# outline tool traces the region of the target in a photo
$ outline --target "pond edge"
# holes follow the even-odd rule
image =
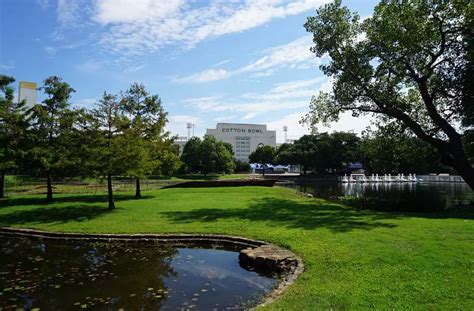
[[[304,264],[302,259],[292,252],[276,245],[259,240],[252,239],[236,236],[213,234],[101,234],[51,232],[39,230],[22,228],[0,227],[0,236],[32,238],[42,239],[71,241],[78,240],[104,242],[120,241],[124,242],[147,243],[153,243],[160,242],[166,244],[182,244],[198,246],[217,244],[224,247],[234,247],[239,249],[256,248],[263,246],[269,246],[274,249],[280,249],[291,254],[293,260],[292,263],[282,275],[280,282],[271,292],[267,293],[255,307],[265,306],[271,303],[280,297],[288,287],[292,285],[304,271]]]

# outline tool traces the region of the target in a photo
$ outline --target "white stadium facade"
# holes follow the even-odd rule
[[[207,129],[206,134],[214,137],[217,139],[232,145],[236,159],[245,162],[249,162],[249,155],[260,146],[267,145],[274,147],[276,147],[276,131],[268,131],[266,125],[252,124],[226,123],[218,123],[215,129]]]

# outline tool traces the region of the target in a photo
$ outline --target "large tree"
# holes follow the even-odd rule
[[[13,103],[14,91],[10,84],[14,82],[14,78],[0,74],[0,162],[0,198],[4,198],[5,174],[18,168],[20,160],[24,158],[25,150],[26,132],[28,125],[28,121],[26,113],[26,102]]]
[[[311,125],[337,120],[340,113],[350,110],[355,117],[366,113],[380,115],[380,123],[393,120],[412,131],[417,137],[433,146],[441,156],[443,163],[455,169],[473,189],[474,187],[474,169],[467,157],[462,140],[467,128],[460,125],[468,106],[472,106],[472,97],[466,102],[466,66],[472,66],[468,58],[466,34],[472,33],[470,26],[474,4],[469,1],[454,0],[450,1],[382,1],[376,6],[372,16],[361,21],[357,14],[342,6],[340,0],[316,10],[316,16],[308,18],[305,28],[313,34],[314,45],[310,50],[320,57],[328,55],[329,61],[321,66],[322,71],[333,80],[332,93],[321,93],[311,101],[310,112],[304,120]]]
[[[71,110],[69,100],[74,89],[70,87],[68,83],[62,81],[61,77],[51,76],[44,80],[44,84],[41,88],[44,92],[46,96],[42,104],[34,105],[32,117],[32,126],[31,131],[33,138],[34,145],[31,151],[32,158],[39,175],[46,178],[47,182],[47,201],[53,201],[53,191],[52,182],[53,178],[63,174],[69,167],[77,167],[77,160],[80,155],[74,153],[70,143],[70,139],[74,130],[74,124],[77,114]]]
[[[136,184],[136,190],[135,197],[140,199],[141,195],[140,179],[149,174],[159,165],[158,159],[150,157],[150,148],[153,148],[152,144],[162,139],[168,134],[164,132],[164,127],[167,121],[167,114],[162,107],[161,100],[158,95],[152,95],[148,92],[143,84],[133,83],[129,89],[122,95],[121,104],[123,110],[129,117],[131,121],[131,128],[125,133],[130,142],[128,150],[133,156],[129,159],[133,164],[127,174],[135,178]]]

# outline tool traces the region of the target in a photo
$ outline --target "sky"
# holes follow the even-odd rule
[[[312,45],[312,36],[302,27],[308,16],[314,16],[317,8],[330,1],[324,0],[250,0],[246,1],[156,0],[0,0],[0,73],[12,76],[17,80],[13,86],[18,87],[18,81],[31,81],[41,85],[44,79],[52,75],[60,76],[76,90],[71,100],[73,106],[91,108],[104,92],[118,94],[135,82],[143,83],[149,92],[160,96],[169,120],[167,128],[173,135],[186,136],[186,122],[195,124],[195,135],[204,135],[207,128],[215,128],[217,122],[267,124],[269,130],[277,130],[277,142],[284,142],[283,125],[288,126],[288,139],[296,139],[310,131],[298,122],[308,111],[311,98],[321,90],[331,91],[331,82],[319,69],[319,65],[329,60],[324,57],[318,58],[308,50]],[[341,130],[359,133],[369,125],[370,117],[354,118],[345,113],[340,120],[329,127],[318,126],[318,132]],[[377,1],[355,0],[342,2],[362,17],[370,16]],[[38,100],[45,98],[39,91]]]

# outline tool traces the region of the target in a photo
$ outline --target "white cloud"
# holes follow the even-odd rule
[[[261,93],[248,93],[242,94],[242,98],[263,100],[270,101],[295,98],[301,98],[305,99],[309,102],[313,95],[317,94],[318,90],[322,89],[326,85],[327,81],[327,77],[318,77],[313,79],[292,81],[278,84],[267,92]],[[318,88],[315,86],[320,84],[322,85]]]
[[[82,98],[84,99],[79,99],[74,101],[73,104],[79,107],[92,108],[97,101],[97,99],[95,98]]]
[[[174,13],[184,4],[184,0],[170,0],[164,1],[142,0],[100,0],[96,2],[94,19],[98,22],[105,25],[106,24],[114,23],[118,24],[123,23],[136,23],[145,22],[151,20],[158,20],[163,19]]]
[[[103,67],[103,62],[90,59],[83,63],[76,65],[76,69],[77,69],[80,71],[88,73],[93,73],[98,71],[102,69]]]
[[[194,124],[195,135],[203,135],[202,130],[204,130],[200,127],[202,120],[198,117],[190,115],[169,115],[168,118],[169,121],[166,126],[166,130],[171,132],[174,135],[187,136],[187,132],[186,123],[190,123]]]
[[[44,47],[43,49],[49,56],[53,56],[57,53],[57,49],[53,47],[49,46]]]
[[[305,69],[312,66],[316,67],[322,60],[314,56],[309,49],[312,45],[311,36],[305,36],[286,44],[273,47],[264,51],[264,56],[245,66],[233,70],[217,69],[207,69],[197,73],[182,77],[175,78],[173,82],[184,83],[201,83],[220,80],[243,74],[253,73],[259,76],[266,76],[271,75],[278,70],[282,68],[296,68]]]
[[[203,112],[225,112],[243,113],[243,120],[249,120],[263,114],[280,111],[299,109],[308,107],[312,95],[317,94],[318,90],[317,84],[323,85],[325,80],[324,76],[312,79],[292,81],[285,83],[279,83],[273,88],[263,93],[245,93],[236,98],[232,98],[217,96],[213,96],[185,99],[184,103]]]
[[[295,112],[284,117],[280,119],[267,123],[267,128],[270,130],[275,130],[277,133],[277,143],[284,143],[284,135],[283,126],[288,126],[287,139],[297,139],[306,134],[309,134],[309,131],[307,127],[298,123],[301,119],[305,112]]]
[[[0,64],[0,69],[5,70],[10,70],[15,68],[15,66],[11,64],[10,65]]]
[[[267,128],[271,130],[276,130],[277,134],[277,142],[282,143],[284,142],[284,135],[283,126],[288,126],[287,139],[297,139],[306,134],[311,133],[306,124],[300,124],[300,120],[308,111],[300,111],[288,115],[280,119],[267,123]],[[337,131],[344,131],[346,132],[351,131],[360,135],[371,123],[373,119],[371,116],[353,117],[350,112],[346,112],[340,115],[340,121],[331,123],[329,127],[321,126],[317,126],[318,132],[327,132],[331,133]]]
[[[230,59],[226,59],[226,60],[221,61],[211,66],[211,68],[219,67],[225,64],[230,62],[231,61]]]
[[[230,72],[223,69],[207,69],[207,70],[194,74],[184,77],[178,78],[176,78],[172,81],[176,82],[181,83],[202,83],[219,80],[225,79],[230,77],[236,73],[234,72]]]
[[[79,16],[78,12],[79,12],[81,8],[80,1],[76,0],[58,0],[57,9],[57,17],[58,21],[61,25],[62,26],[67,26],[73,24],[77,21]]]
[[[92,19],[106,27],[100,43],[109,50],[126,55],[140,55],[144,53],[155,52],[166,45],[175,44],[191,47],[206,39],[243,31],[265,24],[276,18],[282,18],[304,12],[315,8],[330,0],[296,0],[292,1],[284,0],[267,1],[259,0],[248,0],[244,2],[230,1],[213,1],[208,5],[203,5],[199,2],[186,3],[182,0],[156,1],[147,0],[96,0]],[[67,12],[62,12],[63,19],[67,20],[69,16]]]
[[[43,10],[48,8],[49,6],[49,0],[36,0],[36,2]]]

